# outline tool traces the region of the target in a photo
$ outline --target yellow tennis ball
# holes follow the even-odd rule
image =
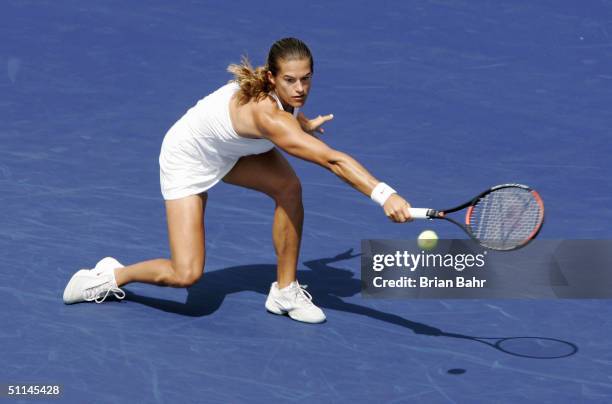
[[[424,250],[433,250],[437,246],[438,240],[438,236],[434,231],[430,230],[426,230],[421,232],[417,240],[418,247]]]

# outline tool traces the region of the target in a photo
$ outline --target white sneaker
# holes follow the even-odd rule
[[[292,319],[303,322],[312,323],[320,323],[325,321],[326,317],[322,310],[312,303],[312,296],[305,290],[306,286],[301,286],[297,281],[293,281],[290,285],[280,290],[277,282],[272,283],[269,294],[266,301],[265,306],[269,312],[280,315],[287,313]]]
[[[112,257],[106,257],[101,259],[91,271],[97,275],[108,273],[108,274],[112,273],[114,276],[114,270],[118,268],[123,268],[124,266],[119,261]]]
[[[118,287],[113,272],[96,274],[94,270],[81,269],[74,274],[68,283],[63,294],[63,299],[65,304],[72,304],[86,301],[89,302],[94,301],[101,304],[111,293],[118,299],[123,299],[125,295],[124,291]]]

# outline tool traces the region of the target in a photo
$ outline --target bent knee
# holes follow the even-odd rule
[[[278,203],[301,203],[302,197],[302,186],[300,180],[296,177],[291,177],[277,186],[275,192],[272,196]]]
[[[173,286],[178,287],[188,287],[192,286],[198,282],[201,278],[203,274],[204,270],[203,265],[192,265],[188,266],[173,266],[174,272]]]

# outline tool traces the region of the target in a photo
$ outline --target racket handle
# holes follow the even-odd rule
[[[429,219],[432,217],[427,213],[433,210],[426,208],[409,208],[409,210],[410,214],[413,219]]]

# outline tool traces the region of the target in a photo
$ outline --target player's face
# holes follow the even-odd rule
[[[268,76],[275,88],[276,93],[284,105],[288,105],[292,107],[302,107],[305,103],[311,86],[312,72],[310,66],[310,61],[307,59],[298,59],[294,60],[281,60],[278,73],[274,77],[269,71]]]

